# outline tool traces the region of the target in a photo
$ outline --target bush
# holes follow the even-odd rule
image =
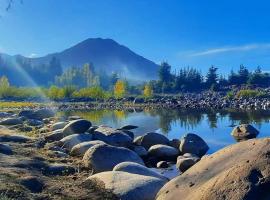
[[[73,97],[82,98],[89,98],[100,99],[104,99],[109,98],[110,94],[104,91],[101,87],[95,86],[96,87],[84,88],[83,88],[78,91],[74,92]]]
[[[236,97],[239,98],[244,98],[259,97],[265,97],[266,95],[266,93],[261,91],[255,90],[251,90],[245,89],[247,90],[241,90],[237,92]]]
[[[233,99],[234,98],[234,94],[233,91],[229,91],[226,96],[227,99]]]

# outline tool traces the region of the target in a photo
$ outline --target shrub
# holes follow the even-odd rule
[[[233,91],[229,91],[226,96],[227,99],[233,99],[234,98],[234,94]]]
[[[247,89],[245,90],[241,90],[237,92],[236,97],[239,98],[245,98],[258,97],[262,97],[266,96],[266,93],[261,91],[255,90],[251,90]]]

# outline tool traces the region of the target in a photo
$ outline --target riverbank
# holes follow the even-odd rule
[[[262,96],[246,97],[238,97],[234,94],[229,95],[224,92],[213,92],[191,93],[184,93],[180,95],[174,95],[158,96],[151,98],[131,97],[123,98],[119,99],[111,98],[104,100],[97,100],[89,98],[73,98],[63,99],[55,101],[46,99],[17,99],[13,98],[3,99],[0,102],[0,108],[6,109],[7,108],[20,108],[24,107],[33,108],[33,107],[38,108],[47,106],[56,108],[58,110],[76,110],[99,109],[119,109],[124,110],[129,109],[162,108],[181,109],[179,108],[200,109],[229,109],[252,110],[270,110],[269,90],[265,89],[263,93],[266,94]]]

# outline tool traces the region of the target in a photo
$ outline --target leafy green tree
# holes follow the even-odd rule
[[[0,97],[7,97],[9,96],[10,84],[8,78],[6,76],[2,76],[0,79]]]

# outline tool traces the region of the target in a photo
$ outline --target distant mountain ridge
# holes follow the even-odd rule
[[[62,68],[62,71],[72,66],[79,67],[86,63],[90,63],[94,65],[95,70],[100,73],[105,73],[110,74],[113,72],[120,74],[120,76],[128,79],[145,81],[157,78],[158,65],[151,61],[135,53],[125,46],[119,44],[115,41],[111,39],[94,38],[90,38],[79,43],[67,49],[60,52],[56,53],[49,54],[43,57],[31,58],[25,57],[20,55],[10,56],[6,54],[0,54],[1,57],[4,62],[6,67],[13,68],[16,72],[14,65],[19,65],[24,64],[31,63],[32,66],[40,66],[48,64],[53,58],[60,60]],[[19,64],[18,64],[17,60],[20,60]]]

